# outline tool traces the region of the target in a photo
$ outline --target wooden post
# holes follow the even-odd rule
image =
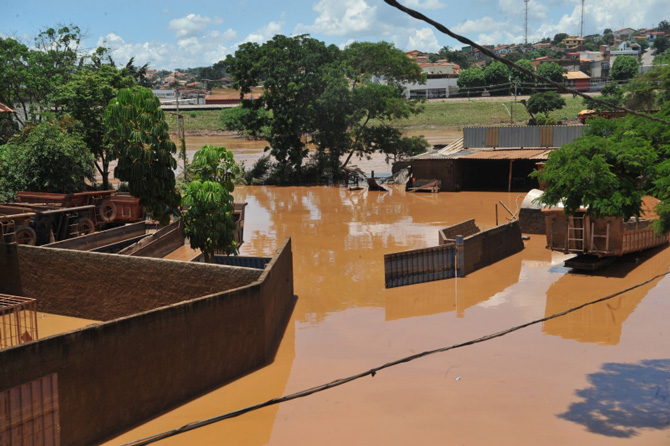
[[[455,261],[457,274],[457,277],[465,277],[464,264],[464,240],[462,235],[457,235],[455,238],[456,257]]]
[[[513,165],[513,161],[514,160],[510,159],[509,170],[508,190],[508,192],[511,192],[512,174]]]

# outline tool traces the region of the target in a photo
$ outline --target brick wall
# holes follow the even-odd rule
[[[102,286],[109,281],[123,282],[123,277],[109,274],[127,274],[136,279],[142,276],[155,276],[152,282],[132,283],[133,293],[122,298],[168,306],[142,312],[45,339],[0,351],[0,391],[52,373],[58,373],[60,410],[61,444],[85,445],[98,443],[268,363],[272,359],[294,305],[291,244],[289,239],[279,250],[264,272],[217,265],[195,264],[80,252],[0,245],[0,288],[37,292],[43,301],[56,272],[68,277],[68,282],[60,282],[52,291],[55,296],[48,300],[68,308],[77,295],[67,290],[66,283],[77,284],[76,280],[98,273],[97,285]],[[115,300],[114,293],[98,291],[83,301],[99,308],[88,313],[112,314],[94,300]],[[40,266],[49,273],[47,277],[21,270]],[[37,286],[28,282],[33,280],[48,283]],[[187,296],[192,300],[168,303]],[[124,303],[122,314],[131,306]],[[218,286],[226,290],[211,292]]]
[[[518,221],[514,221],[480,232],[464,239],[464,249],[465,253],[464,258],[465,264],[464,269],[466,274],[496,262],[508,256],[520,251],[524,248]]]
[[[5,251],[0,257],[0,269],[9,273],[0,275],[0,293],[37,298],[39,311],[97,320],[110,320],[209,294],[247,285],[257,280],[263,271],[254,269],[156,259],[143,258],[68,250],[61,250],[19,245],[0,245],[0,252]]]

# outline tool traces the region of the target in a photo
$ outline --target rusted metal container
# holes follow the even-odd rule
[[[96,227],[101,229],[107,225],[131,223],[144,219],[144,209],[139,203],[139,199],[134,197],[127,193],[123,193],[112,190],[105,191],[88,191],[69,194],[21,191],[17,195],[17,202],[22,203],[41,203],[54,206],[65,207],[95,206],[95,211],[85,217],[90,219]]]
[[[597,218],[587,215],[585,211],[577,211],[574,216],[566,216],[561,208],[546,208],[542,210],[545,219],[545,224],[548,249],[568,253],[587,254],[602,257],[618,256],[658,246],[667,243],[669,238],[668,234],[657,234],[653,227],[653,220],[645,219],[632,219],[625,221],[619,217],[611,217]]]

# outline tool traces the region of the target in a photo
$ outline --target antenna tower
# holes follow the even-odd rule
[[[524,44],[527,45],[528,43],[528,6],[529,0],[524,0],[525,4],[525,12],[524,39]]]
[[[584,19],[584,4],[585,0],[581,0],[582,5],[581,12],[581,18],[580,33],[580,37],[584,38],[583,37]]]

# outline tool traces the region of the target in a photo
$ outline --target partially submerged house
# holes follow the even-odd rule
[[[479,190],[505,190],[526,191],[538,187],[537,180],[528,177],[537,168],[537,164],[545,161],[552,150],[570,142],[582,135],[584,126],[520,126],[467,128],[463,129],[463,137],[445,147],[435,149],[402,162],[394,164],[393,172],[410,165],[413,178],[420,180],[434,179],[441,182],[441,191]]]

